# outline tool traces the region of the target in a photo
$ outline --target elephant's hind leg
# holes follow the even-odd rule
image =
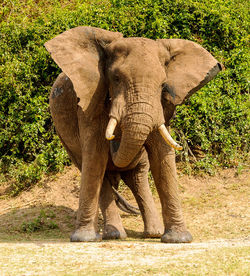
[[[114,199],[112,188],[112,184],[114,186],[120,183],[113,183],[114,181],[116,182],[120,180],[115,178],[114,179],[113,175],[108,172],[106,172],[103,182],[102,187],[100,199],[100,206],[104,220],[103,239],[124,239],[128,236],[127,235],[123,227],[120,215]]]

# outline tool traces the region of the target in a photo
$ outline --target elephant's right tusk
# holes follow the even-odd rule
[[[107,140],[113,140],[115,136],[114,136],[113,132],[114,133],[117,123],[117,120],[115,118],[111,117],[109,121],[108,125],[106,129],[106,133],[105,136]]]
[[[179,145],[179,144],[175,142],[169,133],[165,125],[163,123],[159,128],[160,133],[164,139],[167,143],[169,145],[175,149],[178,150],[182,150],[183,148],[183,147]]]

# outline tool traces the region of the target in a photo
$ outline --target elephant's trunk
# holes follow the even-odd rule
[[[127,110],[126,115],[122,121],[122,135],[121,142],[119,148],[117,152],[112,154],[112,158],[114,163],[117,167],[124,167],[128,166],[140,151],[147,138],[153,127],[153,119],[151,115],[152,104],[137,102],[127,106]]]
[[[124,117],[118,116],[123,112],[116,112],[119,107],[119,101],[114,101],[113,104],[110,115],[110,120],[106,132],[106,139],[111,140],[115,137],[113,135],[117,122],[121,121],[122,135],[120,145],[116,153],[114,152],[111,146],[111,154],[114,164],[118,167],[126,167],[133,161],[137,154],[139,154],[142,147],[153,128],[158,128],[165,141],[172,147],[176,149],[181,150],[182,147],[177,144],[172,138],[168,132],[164,124],[165,121],[161,104],[160,99],[151,94],[150,91],[155,91],[148,88],[142,92],[136,89],[132,93],[128,93],[126,101],[127,102],[124,113]]]

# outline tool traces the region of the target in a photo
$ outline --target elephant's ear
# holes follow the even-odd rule
[[[177,39],[162,39],[157,41],[167,49],[170,54],[170,61],[166,65],[165,69],[166,73],[166,78],[165,89],[169,93],[165,93],[164,97],[174,105],[178,105],[180,104],[216,76],[217,73],[222,70],[222,65],[206,50],[199,45],[193,42],[187,40]]]
[[[118,39],[122,37],[121,33],[112,32],[97,28],[80,26],[69,30],[57,36],[51,40],[45,43],[45,47],[50,53],[53,59],[62,70],[71,80],[75,91],[79,100],[79,104],[84,111],[92,111],[97,108],[96,104],[102,104],[105,99],[105,90],[107,90],[104,77],[104,68],[105,64],[103,50],[101,45],[105,45],[110,43],[114,40]],[[96,100],[92,100],[93,96]]]

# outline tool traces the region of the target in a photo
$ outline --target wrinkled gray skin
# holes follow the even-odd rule
[[[76,230],[71,237],[71,241],[88,241],[99,240],[101,236],[97,233],[96,220],[101,186],[104,190],[100,200],[103,212],[108,211],[108,206],[102,203],[102,198],[110,195],[105,190],[110,188],[106,180],[110,162],[114,171],[126,170],[120,174],[128,185],[133,187],[139,205],[140,191],[148,187],[143,166],[148,166],[140,163],[143,154],[146,150],[151,170],[161,203],[164,228],[164,233],[161,238],[161,242],[190,242],[192,238],[191,234],[187,231],[182,214],[178,192],[174,149],[166,144],[159,131],[160,127],[164,124],[168,126],[176,106],[180,104],[214,77],[221,69],[221,65],[202,47],[190,41],[178,39],[169,39],[153,40],[142,38],[123,38],[121,34],[90,27],[78,27],[67,31],[46,43],[46,47],[56,62],[73,83],[75,98],[73,102],[69,100],[66,106],[58,104],[54,112],[52,103],[52,116],[60,136],[66,134],[62,139],[70,151],[77,152],[81,157],[81,170],[82,174],[79,207]],[[119,123],[114,131],[115,141],[110,142],[105,139],[105,131],[111,117]],[[64,74],[60,77],[66,79],[62,85],[58,79],[53,88],[52,97],[59,98],[63,95],[67,85],[67,78]],[[77,119],[77,124],[73,121],[66,124],[56,123],[56,116],[66,116],[60,110],[74,113]],[[73,141],[71,133],[78,139],[77,143]],[[115,222],[115,229],[122,229]],[[153,218],[144,214],[144,223],[147,217]],[[119,148],[114,147],[118,140]]]

